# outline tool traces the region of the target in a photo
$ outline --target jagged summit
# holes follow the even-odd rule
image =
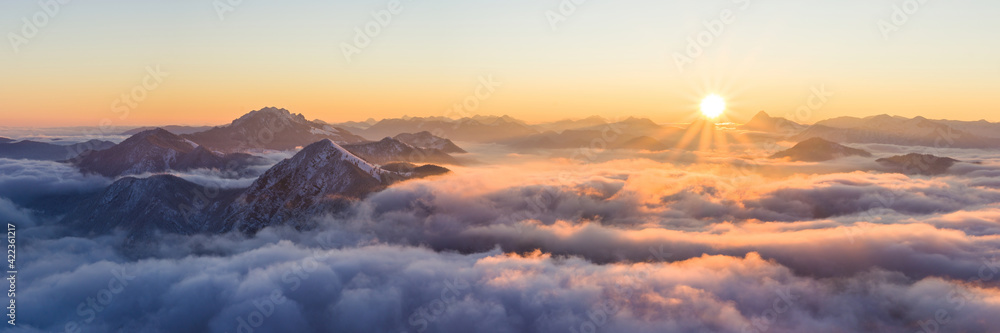
[[[239,126],[248,122],[266,120],[263,118],[279,119],[283,121],[304,123],[309,121],[301,114],[295,114],[283,108],[270,107],[266,107],[259,110],[252,111],[234,120],[233,121],[230,126]]]
[[[252,111],[238,118],[228,125],[216,127],[206,131],[187,135],[183,137],[215,150],[229,152],[239,152],[265,150],[290,150],[310,144],[323,139],[329,139],[339,143],[351,143],[364,142],[365,139],[341,128],[332,126],[321,122],[309,121],[301,114],[295,114],[285,109],[270,107]]]

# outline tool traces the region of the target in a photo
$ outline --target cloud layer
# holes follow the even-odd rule
[[[81,238],[51,232],[51,225],[30,228],[36,213],[20,208],[19,203],[60,191],[90,191],[106,185],[109,180],[79,175],[59,165],[0,160],[0,216],[27,224],[23,249],[18,332],[468,332],[801,332],[879,331],[884,332],[987,331],[1000,323],[994,314],[1000,312],[1000,170],[997,156],[975,151],[981,163],[937,178],[870,171],[868,161],[845,160],[837,170],[818,170],[815,165],[768,161],[749,161],[722,154],[703,154],[683,163],[653,161],[646,153],[589,163],[557,157],[517,156],[506,163],[454,168],[451,175],[405,182],[355,203],[347,213],[316,217],[307,233],[290,226],[269,227],[253,237],[234,234],[182,236],[162,235],[149,242],[127,246],[121,235]],[[220,182],[226,178],[206,171],[183,175],[195,182]],[[30,191],[16,191],[27,184],[40,184]],[[239,187],[240,178],[224,186]]]

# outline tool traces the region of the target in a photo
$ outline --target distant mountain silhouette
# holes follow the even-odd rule
[[[67,145],[63,145],[26,140],[22,141],[17,141],[6,139],[10,141],[0,142],[0,158],[37,160],[54,161],[63,161],[73,159],[89,151],[97,151],[107,149],[115,145],[113,142],[98,140],[90,140],[85,142]]]
[[[832,141],[850,143],[875,143],[914,146],[924,146],[944,148],[981,148],[1000,147],[1000,139],[977,136],[922,117],[908,118],[884,115],[863,118],[849,117],[842,117],[825,120],[819,122],[791,138],[793,140],[801,140],[813,137],[818,137]]]
[[[302,114],[292,114],[287,110],[270,107],[248,113],[228,125],[215,127],[209,130],[181,136],[213,150],[225,152],[244,152],[262,150],[289,150],[305,146],[323,139],[328,139],[340,143],[355,143],[367,141],[365,139],[346,130],[321,123],[306,120]]]
[[[422,132],[414,133],[403,133],[394,137],[394,139],[418,148],[432,149],[436,149],[446,153],[454,153],[461,154],[467,152],[455,144],[450,140],[436,136],[426,130]]]
[[[960,161],[946,157],[940,157],[928,154],[911,153],[906,155],[900,155],[887,158],[881,158],[876,161],[889,168],[893,171],[908,174],[931,175],[936,175],[945,173],[952,166]]]
[[[989,122],[985,120],[973,121],[940,120],[932,120],[932,121],[943,124],[958,130],[978,136],[992,138],[1000,138],[1000,123]]]
[[[851,156],[872,157],[872,154],[866,151],[845,146],[819,138],[811,138],[797,144],[792,148],[777,153],[769,157],[774,159],[787,158],[793,161],[818,162],[830,160],[843,157]]]
[[[410,145],[393,138],[387,137],[379,141],[345,145],[342,147],[371,163],[380,164],[385,164],[395,162],[432,163],[451,164],[456,165],[460,164],[458,160],[448,154],[437,149],[419,148]]]
[[[601,140],[602,134],[601,130],[581,129],[574,129],[561,132],[550,131],[521,138],[518,138],[502,142],[518,149],[573,149],[577,148],[588,147],[596,140]]]
[[[0,144],[8,143],[16,141],[16,140],[11,139],[4,137],[0,137]]]
[[[494,117],[486,117],[479,116],[454,120],[440,117],[424,118],[410,118],[384,119],[359,133],[368,138],[375,138],[392,137],[402,133],[412,133],[426,131],[436,133],[445,138],[460,141],[485,142],[495,142],[513,138],[522,137],[538,133],[538,131],[522,121],[514,119],[508,116]]]
[[[334,124],[329,124],[331,125],[349,130],[353,132],[360,132],[370,127],[378,122],[378,121],[373,118],[369,118],[362,122],[351,121]],[[327,123],[320,120],[314,120],[314,122],[322,123],[327,125]]]
[[[543,132],[548,131],[561,132],[567,130],[583,129],[607,124],[611,121],[599,116],[592,116],[587,118],[575,120],[564,120],[534,125],[534,127]]]
[[[608,131],[609,128],[613,130],[616,129],[628,132],[628,134],[636,136],[646,135],[651,136],[658,135],[664,128],[664,127],[647,118],[630,117],[624,120],[607,124],[601,124],[581,129],[584,130],[595,130]]]
[[[772,133],[787,135],[792,135],[804,130],[807,126],[779,117],[772,117],[763,111],[760,111],[747,123],[738,127],[739,129]]]
[[[681,128],[660,125],[646,118],[639,118],[631,117],[622,121],[575,129],[568,129],[561,132],[547,131],[538,134],[510,139],[499,142],[515,148],[524,149],[564,149],[593,148],[598,149],[629,148],[625,144],[631,140],[645,136],[657,141],[661,138],[673,139],[684,132]],[[653,148],[657,149],[661,147],[645,147],[640,149]],[[631,144],[639,144],[638,141]]]
[[[213,128],[212,126],[187,126],[167,125],[169,126],[151,127],[141,127],[129,130],[122,133],[122,135],[130,136],[149,130],[159,128],[166,130],[174,134],[180,135],[197,133],[209,130]]]

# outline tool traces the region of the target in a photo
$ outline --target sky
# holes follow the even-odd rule
[[[57,2],[5,1],[0,5],[0,118],[0,126],[221,125],[249,111],[273,105],[330,122],[394,117],[455,115],[455,104],[461,105],[459,114],[505,114],[532,122],[597,116],[642,116],[664,123],[689,119],[704,96],[717,93],[728,101],[728,118],[741,121],[760,110],[806,123],[833,117],[890,114],[913,117],[1000,121],[1000,79],[999,2],[980,0],[925,1],[860,0],[826,1],[691,0],[673,1],[633,0],[610,1],[530,0],[480,1],[436,0],[310,1],[210,0],[102,0]],[[376,31],[359,38],[356,28]],[[811,111],[794,116],[803,106]]]

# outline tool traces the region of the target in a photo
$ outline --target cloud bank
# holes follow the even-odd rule
[[[657,162],[642,155],[587,164],[563,158],[530,157],[500,165],[455,167],[450,175],[405,182],[355,203],[347,213],[317,217],[305,232],[288,225],[268,228],[255,235],[162,235],[147,243],[126,247],[122,234],[89,238],[55,235],[38,226],[24,234],[20,322],[14,332],[663,332],[831,332],[854,331],[907,332],[987,331],[1000,324],[1000,255],[1000,185],[996,157],[984,154],[972,170],[933,177],[884,173],[865,169],[865,161],[842,161],[857,167],[830,171],[789,164],[782,174],[767,172],[779,162],[733,162],[734,158],[703,156],[700,163]],[[78,175],[58,165],[0,161],[0,217],[25,221],[34,215],[16,204],[47,193],[101,189],[109,180]],[[188,177],[207,182],[222,178],[208,172],[193,172]],[[15,189],[36,181],[39,189],[22,193]]]

